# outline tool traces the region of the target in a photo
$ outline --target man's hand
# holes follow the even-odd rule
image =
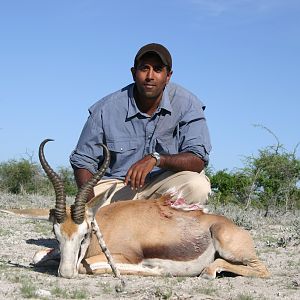
[[[151,172],[154,167],[156,163],[156,159],[149,155],[147,155],[142,159],[138,161],[130,167],[126,175],[125,179],[125,183],[127,186],[129,183],[132,189],[137,189],[143,187],[145,183],[146,176]]]
[[[200,173],[204,168],[204,161],[199,157],[192,153],[181,153],[169,155],[164,154],[160,156],[160,162],[159,167],[162,169],[169,170],[174,172],[185,171],[191,171]],[[156,159],[149,154],[142,159],[138,161],[130,167],[126,175],[125,180],[126,185],[130,184],[131,188],[134,189],[142,188],[144,186],[146,177],[152,170],[156,164]]]

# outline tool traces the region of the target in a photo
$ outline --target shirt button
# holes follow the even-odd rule
[[[120,150],[123,151],[123,148],[121,146]]]

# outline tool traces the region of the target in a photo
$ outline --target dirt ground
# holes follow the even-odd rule
[[[0,212],[0,299],[22,299],[26,298],[47,299],[238,299],[242,300],[259,299],[300,299],[300,212],[271,211],[268,216],[264,218],[264,212],[252,209],[248,211],[232,206],[218,207],[217,212],[225,215],[249,230],[254,239],[259,257],[265,262],[272,274],[271,279],[265,279],[234,277],[224,274],[214,280],[207,280],[200,277],[189,278],[185,277],[167,277],[163,278],[151,277],[125,276],[126,286],[122,293],[116,292],[116,288],[119,284],[119,280],[110,275],[102,276],[81,275],[76,279],[65,279],[57,277],[57,265],[46,269],[33,267],[31,263],[34,253],[42,248],[55,246],[56,242],[53,237],[51,224],[45,221],[20,218]],[[37,196],[17,196],[5,194],[0,194],[0,209],[15,208],[53,207],[53,198]],[[217,211],[212,206],[209,211]]]

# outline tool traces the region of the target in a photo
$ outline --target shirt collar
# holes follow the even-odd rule
[[[128,100],[128,107],[127,118],[132,118],[139,114],[142,114],[139,110],[136,104],[133,94],[134,84],[133,84],[129,87]],[[168,90],[168,86],[166,86],[165,90],[164,90],[162,99],[159,106],[157,110],[157,114],[158,113],[162,110],[164,110],[170,113],[171,114],[173,110],[170,102]]]
[[[133,93],[134,85],[135,84],[131,84],[130,88],[129,86],[128,101],[128,105],[127,120],[128,118],[132,118],[141,112],[139,110],[134,99]]]
[[[173,110],[170,102],[169,93],[169,91],[168,84],[165,88],[164,93],[163,91],[163,96],[159,106],[159,109],[162,109],[170,113],[171,114]]]

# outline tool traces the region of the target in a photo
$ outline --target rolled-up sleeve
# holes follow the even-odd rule
[[[211,145],[209,133],[206,120],[204,113],[204,107],[202,103],[197,99],[193,99],[190,104],[190,105],[185,114],[181,120],[179,125],[180,135],[179,152],[191,152],[195,154],[203,160],[207,166],[209,159],[209,154],[211,150]]]
[[[103,142],[103,131],[101,113],[94,114],[90,109],[90,114],[84,126],[82,131],[77,145],[75,149],[70,156],[70,163],[73,168],[80,168],[88,170],[93,174],[97,171],[99,163],[102,159],[103,155],[103,151],[101,146],[98,145]]]

